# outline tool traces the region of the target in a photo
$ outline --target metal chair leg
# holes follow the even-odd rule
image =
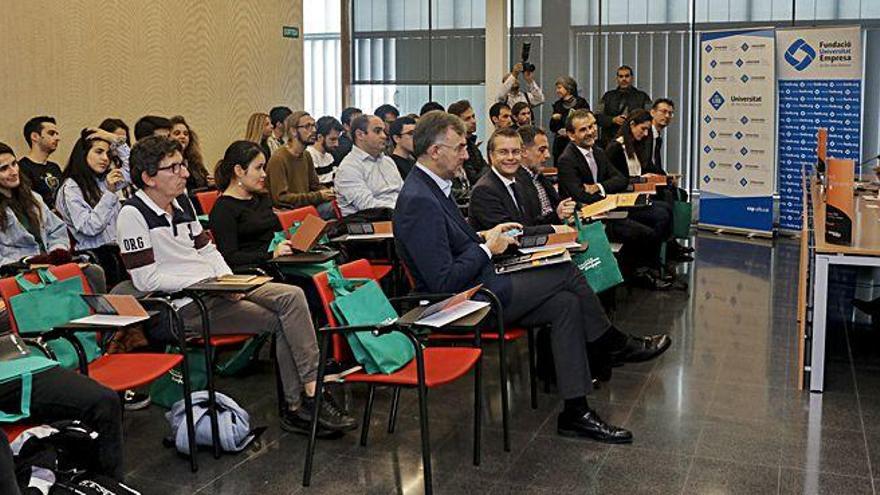
[[[360,445],[364,448],[367,444],[367,440],[369,431],[370,422],[375,393],[375,385],[370,384],[368,390],[368,395],[363,417],[360,441]]]
[[[399,404],[401,388],[395,386],[393,394],[391,408],[389,415],[387,431],[390,434],[394,433],[396,426],[396,422],[399,409]]]
[[[326,354],[330,341],[330,333],[325,333],[322,339],[322,344],[319,351],[319,358],[317,376],[315,390],[315,413],[313,414],[307,448],[307,452],[303,476],[302,484],[305,488],[310,485],[318,427],[318,412],[322,405],[323,383],[326,361]]]
[[[429,428],[427,402],[427,391],[422,378],[418,387],[420,413],[419,414],[422,450],[423,468],[424,491],[426,495],[430,495],[433,493],[432,480],[432,475]]]
[[[196,302],[199,308],[201,319],[203,334],[205,359],[206,363],[206,377],[209,405],[209,415],[211,424],[213,453],[215,459],[219,459],[221,455],[221,449],[219,437],[219,425],[218,414],[216,404],[216,392],[213,374],[213,369],[212,348],[210,345],[210,325],[207,307],[202,299],[197,294],[193,294],[193,298]]]
[[[537,378],[536,363],[535,332],[538,330],[534,328],[527,328],[527,335],[528,350],[529,370],[530,394],[531,402],[531,409],[538,409],[537,396]]]
[[[506,347],[506,343],[501,333],[502,337],[499,341],[500,353],[500,379],[502,406],[502,416],[503,436],[504,452],[511,452],[509,433],[509,405],[508,382],[507,368]]]
[[[477,361],[474,372],[474,441],[473,464],[479,467],[481,460],[481,433],[482,411],[482,353]]]

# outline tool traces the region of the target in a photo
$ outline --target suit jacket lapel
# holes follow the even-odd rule
[[[576,158],[586,172],[588,177],[592,178],[592,183],[598,183],[598,177],[594,177],[590,168],[587,160],[583,153],[574,143],[570,143],[571,147],[572,147],[570,151],[574,154]],[[597,159],[597,173],[599,168]],[[595,161],[595,149],[593,152]]]
[[[515,203],[509,190],[497,175],[493,171],[489,170],[486,174],[491,174],[490,179],[500,195],[501,195],[503,201],[506,209],[514,214],[514,218],[519,222],[523,221],[522,215],[520,210]],[[520,205],[523,209],[524,212],[526,205]],[[519,194],[522,196],[525,194]]]

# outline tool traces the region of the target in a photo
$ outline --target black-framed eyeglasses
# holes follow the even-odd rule
[[[172,174],[179,174],[182,169],[188,169],[186,162],[176,162],[163,167],[158,167],[157,170],[159,171],[170,170]]]

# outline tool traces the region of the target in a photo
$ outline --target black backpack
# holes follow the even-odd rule
[[[98,433],[77,420],[52,423],[32,428],[22,433],[12,444],[17,482],[23,495],[43,494],[47,488],[49,494],[106,495],[138,495],[139,492],[111,478],[97,474],[97,443]]]

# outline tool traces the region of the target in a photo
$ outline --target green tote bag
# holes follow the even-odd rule
[[[184,398],[184,386],[182,368],[183,363],[170,370],[150,385],[150,394],[151,402],[169,409],[178,401]],[[192,392],[203,390],[207,387],[207,366],[205,354],[202,348],[186,350],[189,376]],[[165,353],[180,353],[179,348],[175,346],[168,346]]]
[[[58,365],[58,363],[40,355],[31,354],[20,358],[9,360],[0,360],[0,383],[6,383],[15,380],[21,380],[21,394],[19,411],[0,411],[0,423],[12,423],[29,417],[32,385],[32,376],[42,371]]]
[[[378,284],[372,280],[343,278],[337,269],[328,271],[329,283],[335,294],[335,301],[331,304],[331,308],[336,316],[347,325],[373,325],[395,320],[398,316]],[[396,332],[378,336],[369,331],[346,333],[347,340],[356,360],[363,365],[366,373],[393,373],[411,361],[415,355],[411,341],[404,335]]]
[[[22,293],[10,298],[10,305],[15,317],[19,333],[24,336],[32,336],[40,334],[67,323],[74,319],[90,315],[90,309],[81,296],[84,292],[81,277],[75,277],[59,280],[45,268],[37,270],[39,281],[35,283],[26,279],[22,273],[14,277]],[[49,342],[48,346],[55,355],[58,362],[64,367],[69,369],[78,368],[78,359],[72,344],[64,339],[56,339]],[[86,331],[74,334],[85,350],[89,363],[101,355],[95,333]]]
[[[585,276],[594,292],[599,293],[617,285],[624,281],[602,223],[597,221],[583,225],[579,218],[575,214],[575,223],[578,230],[578,242],[582,243],[586,241],[589,249],[581,253],[573,254],[573,261]]]
[[[676,198],[673,204],[673,215],[672,228],[674,237],[680,239],[685,239],[689,237],[692,220],[692,203],[683,200],[681,191],[676,187]]]

